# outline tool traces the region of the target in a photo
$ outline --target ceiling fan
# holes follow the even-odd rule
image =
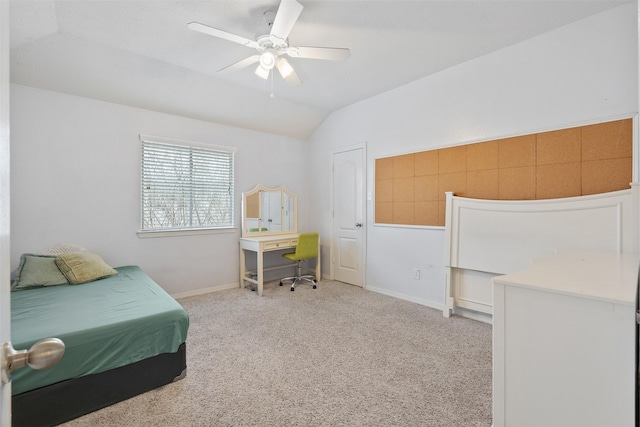
[[[217,71],[222,74],[238,70],[254,64],[259,63],[254,73],[266,81],[274,67],[278,70],[283,79],[291,86],[298,86],[302,82],[284,55],[294,58],[303,58],[329,60],[346,60],[350,55],[349,49],[345,48],[317,47],[298,47],[289,45],[288,36],[301,13],[303,8],[302,4],[295,0],[282,0],[276,13],[271,10],[265,12],[264,16],[267,26],[256,34],[256,40],[253,40],[196,22],[189,23],[187,27],[192,30],[217,37],[256,49],[258,53]]]

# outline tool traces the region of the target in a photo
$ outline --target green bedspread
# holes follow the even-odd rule
[[[65,344],[65,355],[54,368],[38,371],[28,367],[12,372],[12,389],[14,395],[71,378],[102,372],[160,354],[174,352],[186,341],[189,322],[188,314],[178,303],[137,266],[117,267],[118,275],[80,285],[65,285],[12,292],[11,307],[12,317],[11,324],[13,348],[27,349],[38,340],[49,337],[59,337]]]

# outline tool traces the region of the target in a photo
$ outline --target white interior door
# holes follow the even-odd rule
[[[262,227],[268,228],[268,231],[282,231],[282,194],[281,190],[276,192],[261,192],[261,207]]]
[[[270,225],[269,226],[269,231],[282,231],[282,192],[278,191],[279,192],[269,192],[270,197],[269,206],[269,216],[268,220]]]
[[[9,246],[10,228],[9,217],[10,213],[9,204],[9,91],[9,11],[8,2],[0,0],[0,349],[3,343],[10,341],[10,250]],[[0,427],[11,427],[11,383],[5,385],[0,379]],[[0,351],[0,367],[4,364],[2,352]]]
[[[332,249],[333,275],[335,280],[363,287],[364,281],[364,239],[365,215],[364,184],[365,180],[364,171],[364,147],[333,153],[333,177],[332,181],[333,195],[333,241]]]

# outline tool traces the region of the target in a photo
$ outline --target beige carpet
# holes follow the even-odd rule
[[[263,298],[247,289],[234,289],[180,300],[191,319],[187,349],[188,374],[184,379],[64,424],[70,426],[440,426],[487,427],[491,425],[491,326],[459,317],[445,319],[440,311],[340,283],[323,280],[314,291],[306,284],[292,292],[274,282],[266,284]]]

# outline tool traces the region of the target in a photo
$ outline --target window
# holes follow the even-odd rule
[[[234,149],[223,147],[198,145],[153,137],[141,136],[142,148],[142,231],[165,231],[215,229],[230,228],[234,226]]]

